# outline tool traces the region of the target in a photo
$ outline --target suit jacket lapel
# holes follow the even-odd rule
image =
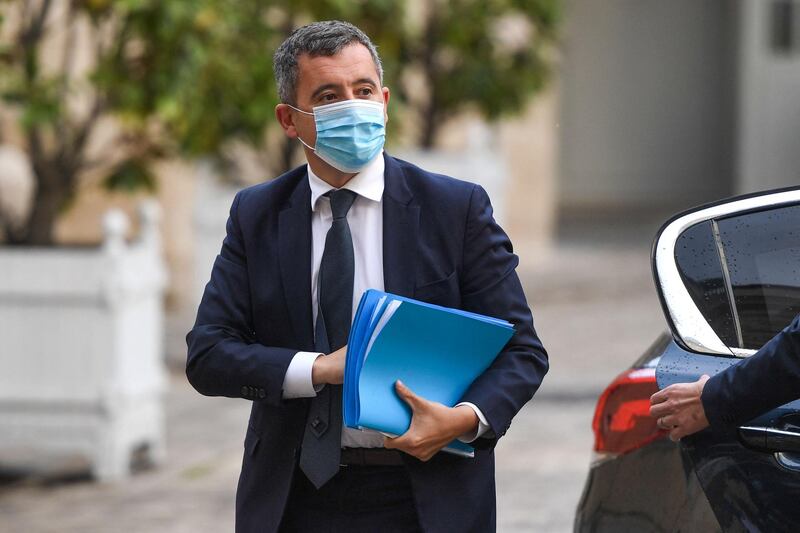
[[[405,176],[400,166],[392,157],[385,155],[385,177],[383,215],[383,243],[384,285],[387,292],[409,297],[414,297],[415,281],[416,248],[420,209],[418,205],[412,205],[413,197],[407,185]]]
[[[279,213],[279,261],[283,287],[291,324],[302,349],[313,350],[314,345],[311,303],[311,250],[312,244],[310,199],[311,195],[307,177],[304,173],[290,197],[287,206]]]

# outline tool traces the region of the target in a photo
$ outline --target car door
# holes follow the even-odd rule
[[[712,375],[752,354],[800,313],[800,187],[736,198],[703,207],[675,216],[659,232],[653,247],[653,272],[663,308],[675,339],[684,349],[667,353],[660,359],[656,372],[659,388],[673,383],[695,381],[703,374]],[[795,401],[762,415],[739,428],[737,434],[728,437],[705,431],[681,441],[681,446],[692,464],[720,525],[726,531],[800,531],[800,401]]]

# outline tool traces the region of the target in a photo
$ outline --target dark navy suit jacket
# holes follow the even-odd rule
[[[739,426],[760,415],[789,402],[800,398],[800,314],[792,323],[774,337],[754,355],[712,377],[707,381],[702,394],[702,401],[706,415],[712,428],[725,432],[733,431]]]
[[[312,246],[310,192],[305,164],[271,181],[239,191],[233,203],[225,237],[199,308],[196,322],[188,337],[187,377],[201,394],[244,398],[254,401],[244,443],[245,450],[236,503],[236,531],[241,532],[266,532],[278,530],[295,469],[310,400],[304,399],[282,400],[282,385],[287,367],[297,351],[314,351],[310,286]],[[488,197],[482,187],[429,172],[385,155],[385,187],[383,199],[385,291],[505,319],[515,324],[515,334],[489,369],[475,380],[462,400],[475,404],[484,413],[492,429],[474,444],[477,450],[473,460],[441,452],[425,464],[404,454],[421,523],[425,531],[493,532],[495,525],[494,445],[506,432],[514,416],[537,390],[548,368],[547,355],[534,330],[532,317],[515,270],[519,261],[507,236],[494,221]]]

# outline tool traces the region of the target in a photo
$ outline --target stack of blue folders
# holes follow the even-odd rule
[[[419,396],[449,406],[455,406],[473,381],[488,368],[513,334],[513,325],[505,321],[460,310],[442,307],[370,289],[363,294],[352,325],[348,345],[343,390],[343,415],[345,424],[351,428],[376,430],[391,436],[401,435],[410,427],[411,410],[395,391],[395,381],[400,380]],[[455,441],[444,450],[461,455],[474,455],[473,447],[459,441]]]

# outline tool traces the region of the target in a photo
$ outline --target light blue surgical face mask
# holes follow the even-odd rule
[[[305,146],[312,150],[324,161],[342,172],[351,173],[359,172],[382,151],[385,139],[384,106],[382,102],[359,99],[352,99],[312,108],[313,114],[290,105],[296,111],[314,116],[316,128],[316,143],[314,149],[298,137]]]

